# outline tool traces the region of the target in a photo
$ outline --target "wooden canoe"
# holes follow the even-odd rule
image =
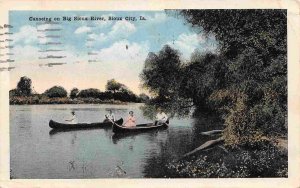
[[[168,128],[169,124],[169,120],[167,120],[167,122],[162,124],[156,125],[154,123],[140,124],[139,124],[134,127],[126,127],[122,125],[123,121],[123,118],[122,121],[118,121],[114,122],[113,126],[113,132],[116,133],[122,133],[139,132],[143,132],[156,129],[164,129]]]
[[[89,123],[85,123],[71,124],[61,123],[51,120],[49,122],[49,127],[53,129],[77,129],[94,128],[99,128],[110,127],[114,124],[111,122],[107,121],[107,122]],[[117,121],[120,122],[124,123],[123,122],[123,119],[121,119]]]

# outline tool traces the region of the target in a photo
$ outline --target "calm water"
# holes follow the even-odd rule
[[[134,134],[119,136],[112,133],[111,129],[98,129],[80,130],[64,132],[52,132],[48,125],[50,119],[60,121],[69,116],[70,112],[74,110],[76,112],[79,122],[101,122],[108,109],[112,109],[117,118],[126,117],[129,111],[134,110],[138,123],[145,123],[151,121],[142,116],[142,112],[139,108],[142,104],[118,105],[90,105],[86,104],[80,105],[16,105],[10,106],[10,133],[11,153],[10,158],[11,178],[129,178],[156,177],[160,172],[161,166],[171,161],[180,157],[211,138],[202,135],[201,137],[200,132],[214,129],[220,127],[220,123],[216,122],[215,118],[202,115],[196,118],[188,118],[182,119],[174,118],[170,120],[170,127],[166,130],[155,131],[139,134]]]

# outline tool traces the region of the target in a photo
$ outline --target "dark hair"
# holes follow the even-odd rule
[[[70,113],[75,114],[75,112],[73,111]]]
[[[129,115],[131,112],[133,115],[133,111],[129,111]]]

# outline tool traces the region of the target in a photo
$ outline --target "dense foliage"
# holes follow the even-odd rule
[[[179,52],[173,49],[169,45],[165,45],[159,53],[157,54],[150,52],[145,62],[144,68],[142,72],[141,77],[143,81],[143,86],[147,88],[152,94],[156,95],[165,99],[169,99],[174,97],[175,93],[175,89],[178,83],[176,82],[180,76],[179,72],[180,70],[180,56]]]
[[[17,88],[12,90],[10,90],[9,95],[12,96],[28,96],[32,95],[32,83],[31,79],[25,76],[24,76],[22,77],[21,77],[17,85]]]
[[[91,97],[92,98],[97,98],[99,97],[101,92],[100,91],[99,89],[91,88],[82,90],[78,93],[78,97],[87,98]]]
[[[63,87],[59,86],[54,86],[44,92],[44,94],[50,98],[66,97],[67,97],[67,92]]]
[[[273,146],[267,143],[266,146],[259,150],[248,150],[238,149],[234,150],[229,153],[224,150],[220,148],[215,148],[213,151],[211,150],[204,152],[196,159],[192,157],[188,160],[181,160],[177,162],[170,162],[163,170],[163,174],[167,178],[238,178],[244,178],[271,177],[287,177],[288,175],[287,157],[286,153]],[[158,177],[163,175],[158,174]]]
[[[31,79],[23,76],[18,84],[19,88],[10,90],[9,92],[10,100],[10,104],[66,104],[89,103],[97,103],[95,104],[104,103],[112,103],[133,102],[145,102],[149,100],[149,96],[142,94],[138,96],[131,91],[128,87],[123,84],[118,82],[114,79],[108,80],[106,87],[107,91],[102,92],[98,89],[94,88],[85,89],[80,91],[78,88],[71,89],[70,94],[68,99],[67,95],[67,91],[63,87],[59,86],[55,86],[47,90],[42,94],[31,94],[25,95],[30,88],[31,92]]]
[[[77,88],[73,88],[70,92],[70,98],[74,99],[75,98],[76,98],[79,92],[79,89]]]
[[[198,108],[204,108],[219,112],[224,119],[225,129],[224,133],[225,143],[231,146],[242,145],[255,146],[265,139],[287,134],[287,53],[286,41],[287,37],[287,23],[285,10],[182,10],[178,15],[183,17],[190,26],[197,32],[204,32],[208,35],[214,35],[219,45],[218,53],[202,53],[195,51],[188,63],[180,62],[179,52],[167,46],[163,47],[157,54],[150,53],[145,62],[145,66],[141,76],[145,88],[154,93],[159,102],[168,101],[160,99],[167,99],[173,102],[175,107],[178,108],[178,101],[191,100],[193,105]]]
[[[114,79],[110,79],[112,80],[108,80],[106,86],[106,90],[109,91],[113,91],[115,94],[115,92],[120,90],[124,85],[118,82]]]

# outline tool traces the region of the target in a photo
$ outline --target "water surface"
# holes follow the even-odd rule
[[[183,118],[185,119],[173,118],[170,121],[170,127],[166,130],[153,131],[140,134],[114,135],[110,129],[92,129],[60,132],[52,131],[48,125],[50,119],[61,121],[70,116],[71,111],[75,111],[79,122],[102,122],[105,115],[111,108],[116,118],[126,117],[129,111],[134,111],[138,123],[146,123],[150,121],[145,117],[140,109],[141,104],[117,105],[113,105],[99,104],[95,105],[89,104],[79,104],[71,105],[14,105],[10,106],[10,152],[11,178],[32,178],[36,179],[47,178],[132,178],[157,177],[157,174],[162,177],[160,170],[162,165],[180,157],[211,138],[202,135],[201,137],[200,132],[220,127],[220,123],[213,117],[208,117],[205,115],[200,115],[196,118]]]

